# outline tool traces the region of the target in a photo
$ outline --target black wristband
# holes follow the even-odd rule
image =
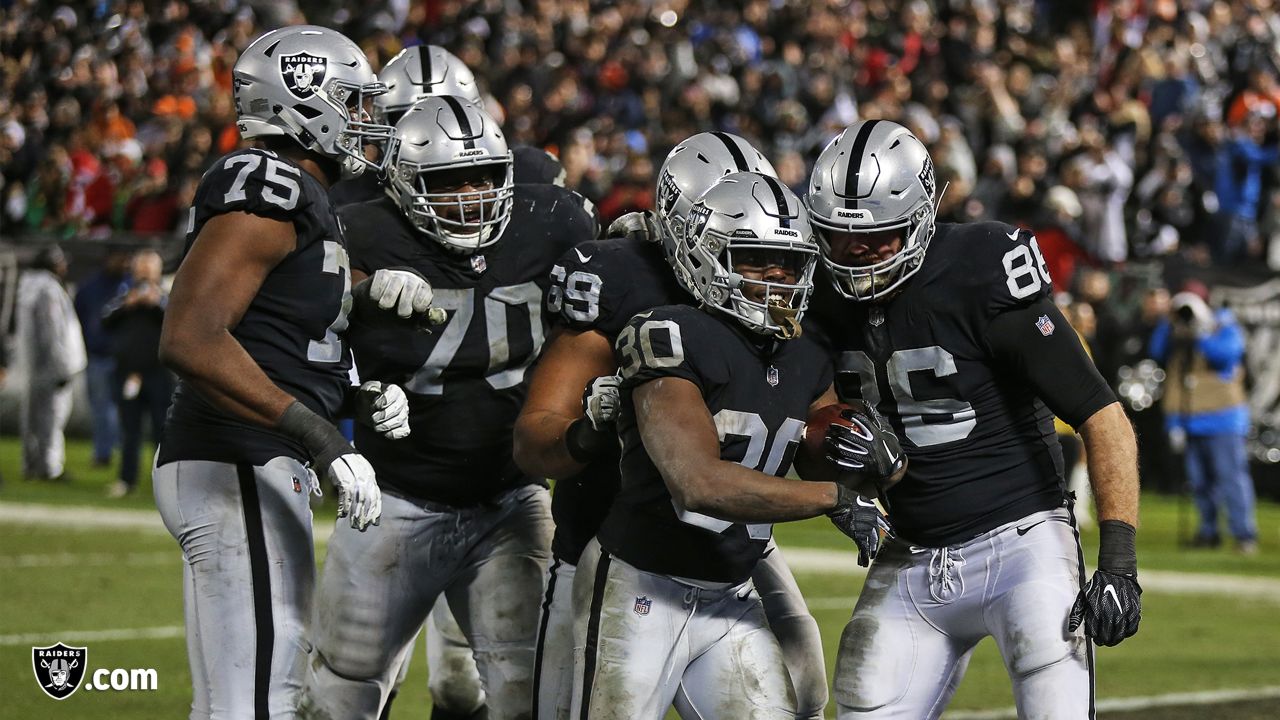
[[[284,412],[277,426],[278,430],[302,444],[312,458],[314,468],[318,474],[323,474],[337,457],[356,452],[352,446],[333,425],[312,411],[296,399]]]
[[[854,490],[842,484],[837,482],[837,497],[836,504],[825,513],[829,516],[843,511],[855,504],[858,493]]]
[[[1098,566],[1099,570],[1136,578],[1137,567],[1136,558],[1136,529],[1127,523],[1119,520],[1104,520],[1099,523],[1100,543]]]
[[[587,464],[606,453],[610,448],[616,446],[616,433],[608,431],[598,431],[594,429],[586,418],[582,417],[570,424],[565,435],[565,446],[572,459],[581,464]]]

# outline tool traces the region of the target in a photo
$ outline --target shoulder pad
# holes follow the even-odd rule
[[[1035,237],[1031,231],[1000,222],[982,222],[952,227],[957,236],[951,240],[958,257],[965,258],[955,269],[978,285],[976,289],[989,314],[995,314],[1010,308],[1028,305],[1052,294],[1053,290],[1051,278],[1045,260]]]
[[[205,174],[197,191],[196,203],[201,213],[209,216],[231,212],[244,212],[283,221],[290,221],[308,207],[312,201],[303,175],[305,171],[291,161],[279,157],[273,152],[260,149],[248,149],[229,154],[219,159]]]
[[[715,341],[708,332],[710,317],[703,311],[687,306],[665,306],[636,314],[619,333],[615,346],[615,354],[624,382],[633,386],[657,378],[670,376],[688,379],[701,387],[705,385],[703,375],[696,365],[706,359],[699,357],[699,349]]]

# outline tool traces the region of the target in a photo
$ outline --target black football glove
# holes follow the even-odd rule
[[[851,423],[852,427],[839,424],[830,424],[824,444],[828,459],[836,464],[858,484],[870,481],[876,488],[887,489],[889,482],[906,464],[906,458],[900,446],[899,441],[889,424],[872,405],[861,401],[854,401],[849,409],[843,410],[840,416]]]
[[[858,564],[866,568],[877,556],[882,542],[881,531],[888,537],[893,537],[892,528],[887,519],[874,502],[842,485],[838,485],[838,504],[827,513],[837,528],[856,543],[859,550]]]
[[[1079,593],[1070,613],[1068,631],[1074,632],[1083,625],[1085,634],[1101,645],[1111,647],[1138,632],[1141,615],[1141,588],[1136,578],[1135,528],[1121,521],[1108,520],[1100,523],[1101,545],[1099,556],[1099,568]]]

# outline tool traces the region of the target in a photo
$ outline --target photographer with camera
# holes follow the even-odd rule
[[[103,309],[102,325],[110,339],[115,362],[115,400],[119,410],[121,433],[121,459],[119,480],[108,489],[108,496],[118,499],[136,490],[140,461],[143,418],[149,415],[154,443],[159,444],[172,390],[172,378],[158,359],[160,335],[168,294],[161,284],[163,268],[162,257],[153,250],[141,250],[134,255],[131,264],[131,279],[124,290]]]
[[[1189,281],[1171,300],[1169,318],[1160,322],[1153,331],[1150,347],[1152,356],[1165,366],[1168,377],[1165,387],[1164,404],[1172,449],[1183,452],[1189,486],[1201,518],[1193,546],[1216,547],[1222,543],[1218,531],[1218,505],[1225,506],[1229,527],[1241,554],[1251,555],[1257,553],[1257,534],[1254,490],[1249,471],[1245,440],[1250,421],[1243,382],[1244,335],[1231,312],[1223,307],[1215,311],[1208,306],[1208,288],[1198,281]]]

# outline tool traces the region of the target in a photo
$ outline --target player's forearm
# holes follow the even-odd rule
[[[667,485],[678,502],[686,509],[727,521],[739,523],[782,522],[805,519],[825,514],[835,506],[838,499],[838,491],[835,483],[795,481],[764,474],[729,461],[718,460],[698,468],[684,468],[677,470],[677,474],[667,477]]]
[[[1119,403],[1112,403],[1095,413],[1079,429],[1085,447],[1088,471],[1097,507],[1098,520],[1120,520],[1136,528],[1138,524],[1139,488],[1136,439],[1132,428]]]
[[[566,446],[566,438],[570,425],[576,420],[550,411],[534,410],[523,412],[517,420],[514,430],[514,458],[517,464],[524,472],[537,477],[564,479],[578,473],[586,466],[572,457]]]
[[[237,418],[266,427],[275,427],[286,408],[296,399],[274,384],[228,331],[223,330],[199,336],[181,331],[163,333],[159,350],[161,361],[181,377],[215,407]]]

